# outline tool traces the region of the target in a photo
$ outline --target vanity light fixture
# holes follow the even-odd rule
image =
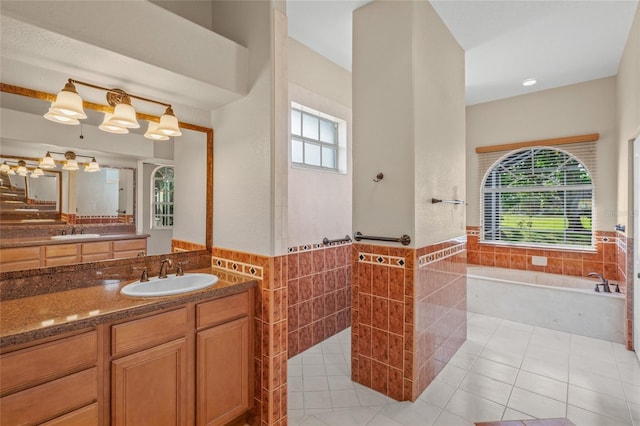
[[[42,169],[51,169],[56,167],[55,162],[51,155],[49,151],[48,151],[44,157],[42,159],[39,164],[39,168]]]
[[[526,87],[532,86],[536,84],[537,83],[537,79],[535,78],[528,78],[524,80],[523,79],[522,85]]]
[[[64,88],[60,91],[48,112],[44,115],[46,119],[63,124],[79,124],[79,120],[87,117],[84,112],[82,99],[78,93],[75,85],[81,85],[105,91],[107,102],[114,109],[112,113],[105,112],[105,117],[99,128],[107,132],[123,134],[128,133],[128,129],[141,127],[137,120],[136,112],[131,102],[131,98],[147,102],[158,104],[166,107],[164,114],[160,118],[160,122],[153,131],[147,130],[145,137],[155,140],[164,140],[169,139],[160,136],[178,136],[182,134],[179,127],[179,123],[170,104],[165,103],[131,94],[119,89],[111,89],[72,79],[69,79]]]
[[[33,178],[37,178],[44,175],[44,171],[41,168],[37,167],[36,167],[31,174],[32,179]]]
[[[9,165],[7,164],[6,159],[0,166],[0,172],[5,172],[5,173],[10,171],[11,169]]]
[[[146,138],[154,140],[168,140],[169,136],[165,134],[158,131],[159,125],[159,123],[151,121],[149,121],[148,128],[144,135]]]

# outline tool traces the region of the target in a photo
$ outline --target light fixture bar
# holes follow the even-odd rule
[[[109,93],[114,93],[118,95],[122,95],[123,94],[132,98],[148,102],[157,104],[162,105],[166,107],[171,107],[171,104],[166,103],[139,96],[126,92],[120,89],[111,89],[93,84],[73,79],[68,79],[68,81],[74,84],[78,84],[96,89],[103,90]]]

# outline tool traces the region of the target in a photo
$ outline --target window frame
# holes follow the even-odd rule
[[[175,222],[175,168],[171,165],[159,165],[158,167],[154,168],[151,174],[150,183],[151,208],[150,209],[150,229],[159,230],[166,230],[173,229]],[[170,192],[170,201],[158,203],[156,195],[157,193],[156,182],[160,180],[164,180],[164,176],[159,176],[158,173],[163,169],[171,169],[172,171],[171,181],[172,185],[169,191],[164,191],[165,193]],[[168,208],[172,213],[157,214],[155,209],[159,206],[163,206]],[[169,220],[163,220],[164,225],[156,225],[156,217],[162,217]],[[165,223],[170,222],[170,225]]]
[[[340,127],[340,121],[322,113],[292,102],[290,106],[289,115],[290,122],[289,141],[289,150],[290,160],[292,167],[316,170],[335,173],[343,173],[340,167],[341,154]],[[307,137],[303,135],[304,115],[312,117],[318,120],[318,139]],[[305,162],[307,144],[318,146],[320,153],[320,165],[309,164]],[[322,122],[330,123],[333,129],[334,143],[330,143],[320,140],[320,131]],[[322,156],[323,148],[329,149],[333,151],[334,159],[334,167],[323,166]],[[302,148],[303,162],[294,161],[293,156],[293,144],[294,140],[301,142]],[[293,118],[292,116],[294,111],[300,113],[300,135],[293,134]]]
[[[589,169],[588,165],[573,153],[553,146],[534,146],[512,150],[506,153],[497,160],[486,170],[480,184],[480,231],[479,242],[483,244],[508,246],[527,247],[538,249],[572,251],[596,251],[595,220],[596,216],[595,205],[595,176]],[[590,197],[584,200],[588,200],[591,223],[589,231],[589,244],[580,245],[567,242],[567,230],[561,244],[528,241],[523,242],[501,239],[487,239],[487,233],[501,233],[500,217],[504,214],[500,206],[486,206],[486,195],[492,193],[496,194],[513,193],[563,192],[565,197],[565,203],[562,207],[563,217],[568,218],[567,212],[571,212],[566,203],[567,193],[573,191],[590,191]],[[586,172],[590,180],[590,184],[572,185],[524,186],[520,191],[515,188],[490,190],[486,188],[487,181],[500,165],[519,154],[536,150],[547,150],[566,155],[567,161],[574,160]],[[490,216],[493,222],[491,229],[487,229],[487,220]],[[493,212],[486,212],[487,208],[493,208]],[[496,208],[501,210],[496,212]]]

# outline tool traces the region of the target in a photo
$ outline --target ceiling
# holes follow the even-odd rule
[[[466,104],[471,105],[552,88],[616,75],[621,57],[638,4],[637,0],[574,1],[562,0],[530,1],[437,0],[432,2],[435,9],[466,53]],[[287,11],[290,36],[346,69],[351,70],[351,53],[352,11],[370,1],[364,0],[287,0]],[[529,87],[522,87],[522,80],[535,77],[539,83]]]

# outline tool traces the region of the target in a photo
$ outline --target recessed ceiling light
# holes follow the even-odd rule
[[[526,87],[535,85],[537,83],[537,79],[535,78],[526,78],[522,83],[522,85]]]

